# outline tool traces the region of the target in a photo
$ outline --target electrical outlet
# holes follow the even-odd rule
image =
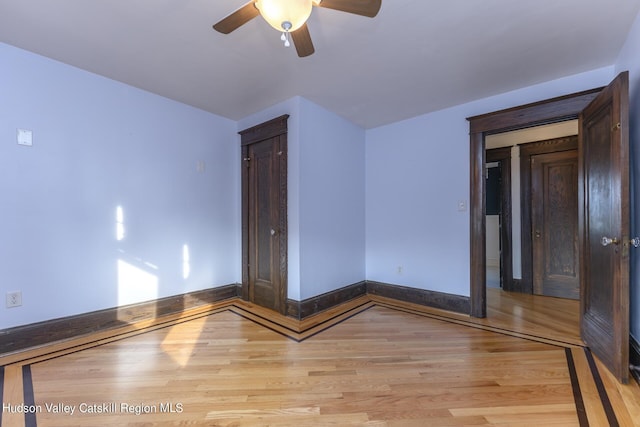
[[[6,295],[6,307],[8,308],[17,307],[22,305],[22,296],[21,291],[15,291],[13,292],[7,292]]]

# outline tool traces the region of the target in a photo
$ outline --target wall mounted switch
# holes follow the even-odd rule
[[[17,129],[17,142],[19,145],[28,146],[32,146],[32,131],[30,130],[21,129]]]
[[[13,292],[7,292],[6,297],[6,307],[8,308],[17,307],[22,305],[22,296],[21,291],[15,291]]]

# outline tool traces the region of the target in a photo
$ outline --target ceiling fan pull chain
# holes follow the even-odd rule
[[[287,21],[283,21],[285,22],[282,22],[281,27],[283,28],[283,32],[281,36],[281,40],[284,42],[284,46],[286,47],[290,47],[289,35],[289,31],[292,27],[292,26],[291,22]]]
[[[285,48],[286,47],[290,47],[289,34],[288,32],[283,32],[281,38],[281,39],[284,43]]]

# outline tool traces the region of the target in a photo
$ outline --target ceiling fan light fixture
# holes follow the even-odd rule
[[[310,16],[314,1],[317,4],[316,0],[256,0],[255,4],[263,18],[274,28],[279,31],[291,32],[300,28]]]

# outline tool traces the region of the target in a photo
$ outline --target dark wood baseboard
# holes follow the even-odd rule
[[[306,299],[302,301],[288,300],[287,305],[286,315],[300,320],[341,304],[350,300],[367,294],[367,281],[363,281],[313,297]]]
[[[633,377],[640,385],[640,343],[635,340],[633,336],[630,336],[630,352],[629,354],[630,364],[638,368],[631,371]]]
[[[0,355],[75,337],[94,332],[111,329],[126,324],[155,318],[170,314],[182,312],[186,309],[237,297],[239,288],[237,284],[223,286],[159,299],[153,301],[112,308],[51,320],[0,330]]]
[[[427,290],[371,281],[367,281],[367,293],[373,295],[377,295],[402,301],[414,303],[445,310],[466,314],[470,314],[470,298],[462,296]]]
[[[301,301],[287,300],[287,306],[286,315],[296,319],[301,320],[366,294],[376,295],[394,299],[465,314],[470,314],[470,301],[468,297],[461,296],[379,282],[371,281],[363,281]]]
[[[231,284],[224,286],[163,298],[153,301],[102,310],[0,330],[0,355],[14,352],[99,331],[107,330],[130,323],[157,318],[162,316],[181,312],[188,309],[242,296],[242,284]],[[301,320],[366,294],[371,294],[465,314],[470,313],[470,298],[466,297],[373,281],[362,281],[301,301],[287,300],[286,315]]]

